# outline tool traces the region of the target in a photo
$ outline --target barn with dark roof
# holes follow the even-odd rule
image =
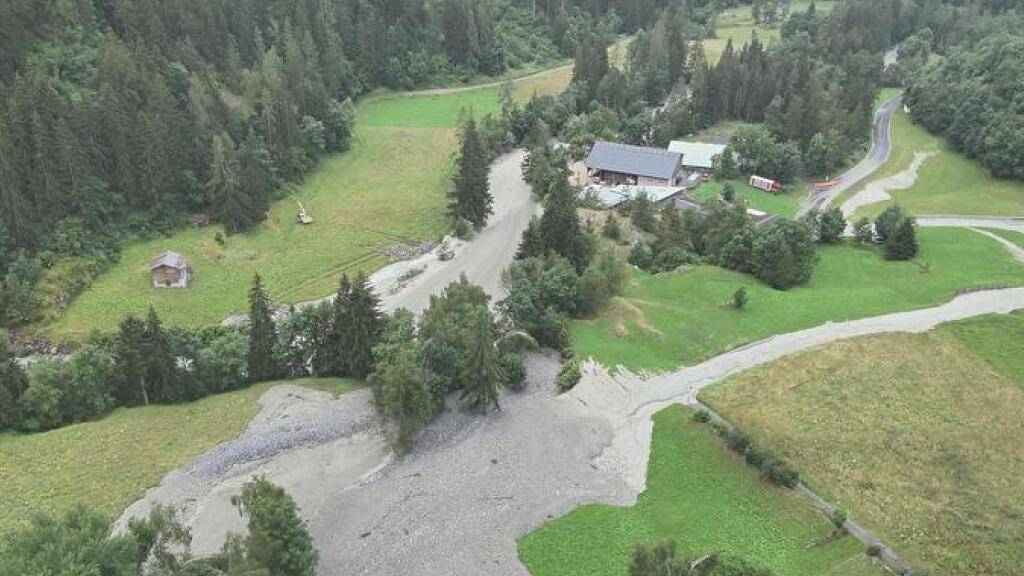
[[[663,149],[643,147],[604,141],[598,141],[594,145],[585,161],[590,177],[599,183],[614,186],[624,184],[644,186],[673,186],[679,182],[682,165],[682,154]]]

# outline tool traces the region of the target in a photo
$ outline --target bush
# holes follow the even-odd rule
[[[697,263],[700,259],[693,253],[678,247],[674,247],[662,251],[655,257],[650,267],[650,271],[655,273],[672,271],[684,265]]]
[[[700,423],[709,423],[711,419],[710,413],[707,410],[701,409],[695,412],[693,416],[693,421]]]
[[[736,199],[736,195],[735,188],[731,182],[726,182],[723,187],[721,194],[722,199],[730,203]]]
[[[882,549],[880,545],[875,544],[868,546],[866,550],[866,554],[870,557],[874,557],[876,558],[881,556]]]
[[[748,436],[740,430],[733,428],[726,428],[723,433],[722,437],[728,447],[738,453],[743,454],[750,447],[751,442]]]
[[[526,370],[525,365],[520,355],[515,353],[508,353],[501,356],[500,363],[503,378],[502,381],[505,387],[515,391],[521,391],[525,388],[526,378]]]
[[[630,203],[630,218],[633,225],[639,229],[648,232],[654,232],[657,222],[655,215],[655,206],[652,200],[646,194],[642,193],[634,198]]]
[[[842,529],[844,526],[847,519],[847,514],[844,510],[836,508],[838,509],[833,510],[829,517],[832,523],[838,528]]]
[[[744,453],[744,458],[747,463],[759,469],[764,469],[766,463],[770,463],[774,458],[759,447],[751,445]]]
[[[747,291],[745,287],[739,287],[734,293],[732,297],[732,304],[735,309],[740,310],[745,308],[748,302],[748,295]]]
[[[602,235],[614,241],[619,241],[622,237],[622,231],[618,219],[614,213],[609,213],[604,223],[602,230]]]
[[[772,458],[770,463],[766,464],[767,469],[765,471],[769,479],[774,483],[791,488],[795,487],[799,482],[799,476],[798,472],[785,463],[778,459]]]
[[[628,258],[628,262],[644,270],[650,269],[654,261],[654,255],[653,251],[649,245],[642,241],[638,241],[633,246]]]
[[[846,227],[846,221],[840,208],[832,208],[819,214],[817,224],[818,242],[825,244],[832,244],[837,243],[841,239]]]
[[[863,244],[869,244],[873,242],[874,232],[872,225],[869,219],[865,217],[863,217],[856,222],[854,226],[854,234],[857,242]]]
[[[573,389],[582,377],[579,361],[575,359],[569,361],[563,366],[556,379],[556,386],[559,392],[563,393]]]

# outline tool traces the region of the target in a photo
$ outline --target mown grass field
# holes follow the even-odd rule
[[[519,540],[519,557],[534,576],[626,576],[633,544],[640,542],[651,544],[667,538],[676,540],[678,553],[684,557],[716,551],[735,554],[787,576],[859,575],[880,574],[869,566],[860,544],[849,536],[822,546],[808,548],[807,543],[829,532],[832,524],[793,492],[770,485],[754,469],[726,450],[709,426],[693,423],[691,410],[676,405],[656,414],[646,488],[634,507],[626,508],[590,504],[548,523]]]
[[[931,569],[936,576],[984,575],[1007,576],[1024,574],[1024,461],[1020,457],[1020,440],[1024,435],[1024,358],[1019,348],[1024,339],[1024,314],[964,320],[921,335],[897,334],[839,342],[755,369],[703,391],[702,399],[747,431],[758,442],[784,455],[810,484],[844,508],[915,565]]]
[[[0,433],[0,526],[0,540],[13,529],[27,522],[32,514],[40,512],[59,513],[79,504],[86,504],[114,517],[162,478],[169,471],[184,465],[215,445],[236,438],[259,410],[258,398],[278,382],[255,385],[245,389],[208,397],[188,404],[120,409],[102,420],[78,424],[47,432],[27,435]],[[358,388],[363,384],[343,379],[309,379],[289,382],[337,394]]]
[[[819,264],[810,283],[783,292],[772,289],[752,277],[709,266],[657,275],[634,272],[623,296],[615,300],[598,318],[574,322],[570,328],[578,356],[591,357],[609,367],[621,365],[631,369],[667,370],[697,363],[726,350],[776,334],[803,329],[831,321],[841,321],[936,305],[945,302],[963,290],[1024,284],[1024,265],[1016,261],[999,242],[966,229],[925,228],[918,231],[921,253],[915,262],[887,262],[877,249],[857,246],[851,243],[821,247]],[[729,305],[733,292],[742,286],[747,288],[750,300],[745,310],[736,310]]]
[[[727,10],[720,14],[716,22],[716,38],[704,40],[704,46],[709,62],[713,63],[717,62],[725,48],[728,41],[732,40],[734,50],[738,50],[744,45],[750,42],[755,33],[766,46],[779,37],[779,32],[777,28],[771,28],[761,25],[755,25],[750,5],[742,5]],[[791,3],[791,13],[805,12],[811,3],[809,0],[797,0]],[[835,4],[832,0],[815,1],[815,8],[819,13],[831,11]]]
[[[771,194],[748,185],[744,180],[728,180],[733,186],[736,194],[746,200],[750,208],[771,214],[776,214],[788,218],[793,218],[802,199],[807,196],[807,190],[797,182],[793,182],[786,186],[783,192],[778,194]],[[702,202],[708,202],[719,196],[726,182],[716,180],[701,184],[695,189],[689,192],[690,196]]]
[[[873,180],[881,179],[908,169],[916,152],[932,154],[919,169],[916,182],[909,189],[889,191],[894,201],[909,209],[912,214],[983,215],[1024,216],[1024,182],[993,178],[980,164],[953,150],[944,139],[931,134],[915,123],[900,109],[892,117],[892,139],[893,149],[889,161],[862,185],[844,194],[837,201],[836,206]],[[889,203],[880,203],[860,208],[856,215],[872,217],[881,212]]]
[[[455,126],[463,109],[480,114],[498,109],[498,89],[491,87],[433,96],[377,96],[357,106],[357,134],[351,150],[324,159],[318,168],[270,209],[269,218],[250,233],[230,236],[223,247],[214,241],[219,225],[200,230],[183,230],[174,235],[125,246],[120,262],[98,278],[89,290],[80,295],[49,328],[58,339],[81,339],[94,329],[113,329],[125,313],[144,314],[152,303],[165,322],[190,326],[214,325],[230,314],[246,310],[247,292],[254,272],[261,274],[274,301],[292,303],[321,297],[335,290],[340,273],[371,272],[387,263],[384,248],[412,240],[436,240],[446,231],[445,198],[452,155],[456,146]],[[165,249],[182,253],[193,268],[193,282],[187,290],[154,290],[149,281],[148,262]],[[562,68],[515,83],[517,96],[560,91],[568,83],[569,69]],[[301,226],[294,221],[299,199],[316,221],[310,226]]]

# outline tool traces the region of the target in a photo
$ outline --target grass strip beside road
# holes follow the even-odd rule
[[[633,507],[624,508],[602,505],[586,505],[561,518],[551,521],[519,540],[519,557],[534,576],[625,576],[634,543],[652,544],[667,538],[675,539],[680,557],[700,555],[715,551],[734,554],[788,576],[881,574],[869,566],[860,543],[848,536],[821,546],[808,547],[807,543],[831,531],[830,522],[793,492],[765,482],[756,470],[725,448],[709,426],[693,422],[691,410],[675,405],[656,414],[646,488]]]
[[[237,437],[259,410],[259,399],[266,390],[282,382],[260,383],[245,389],[212,396],[188,404],[122,408],[101,420],[77,424],[51,431],[25,435],[0,432],[0,513],[0,540],[13,529],[23,525],[36,513],[61,513],[80,503],[94,507],[113,518],[173,469],[183,466],[214,446]],[[310,379],[287,382],[338,395],[362,387],[361,383],[345,379]]]
[[[751,277],[708,265],[656,276],[634,271],[624,293],[595,319],[572,322],[571,331],[576,351],[581,358],[591,357],[609,367],[621,365],[632,370],[672,370],[684,365],[692,365],[732,348],[773,335],[796,331],[818,325],[938,305],[967,290],[1024,285],[1024,265],[1016,261],[998,241],[967,229],[920,228],[918,236],[922,251],[915,262],[892,262],[884,260],[879,250],[847,243],[821,247],[819,264],[810,283],[784,291],[774,290]],[[736,310],[729,305],[733,293],[740,287],[746,287],[750,298],[746,309]]]

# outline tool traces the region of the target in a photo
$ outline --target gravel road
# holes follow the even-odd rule
[[[492,194],[494,211],[485,228],[470,242],[461,245],[455,249],[455,259],[443,262],[428,254],[425,270],[400,289],[382,293],[382,305],[388,311],[403,307],[418,312],[427,307],[431,295],[440,293],[447,284],[457,280],[464,272],[470,281],[480,285],[496,300],[504,296],[500,281],[502,272],[513,259],[522,233],[539,209],[532,197],[530,188],[521,177],[521,165],[525,157],[525,151],[517,150],[500,157],[492,166],[490,173],[490,187]]]
[[[891,200],[890,190],[900,190],[910,188],[916,182],[918,170],[932,154],[919,152],[914,155],[913,160],[908,168],[889,177],[870,182],[866,186],[844,202],[841,206],[842,213],[847,220],[852,217],[858,209],[864,206]]]

